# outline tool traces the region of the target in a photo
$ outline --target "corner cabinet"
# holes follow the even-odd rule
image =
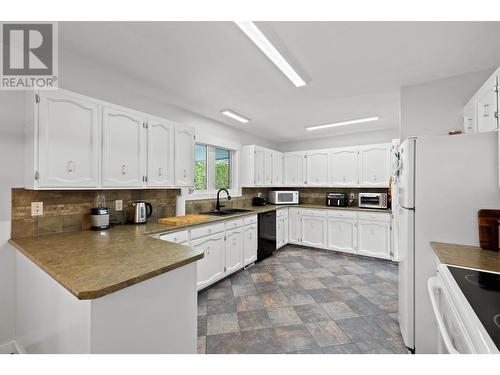
[[[273,151],[272,160],[273,160],[272,169],[272,185],[275,186],[282,186],[284,182],[283,179],[283,155],[282,153],[277,151]]]
[[[388,187],[391,174],[390,166],[391,160],[390,161],[391,144],[379,144],[375,145],[363,146],[359,147],[358,166],[359,186],[364,187]]]
[[[28,125],[33,131],[28,134],[26,149],[32,151],[27,157],[27,164],[31,165],[27,178],[27,186],[34,188],[33,178],[37,179],[37,188],[97,188],[100,184],[100,107],[98,102],[90,98],[64,91],[45,91],[27,97],[29,107],[34,115]],[[35,137],[36,132],[36,125],[38,125],[38,141]]]
[[[177,124],[175,127],[175,172],[175,178],[174,185],[177,186],[189,187],[194,185],[194,161],[195,139],[195,133],[193,128]]]
[[[279,161],[278,152],[255,145],[247,145],[242,147],[241,156],[241,171],[240,176],[241,186],[246,187],[272,186],[277,185],[282,185],[281,181],[275,182],[275,178],[274,174],[276,170],[277,175],[276,179],[279,179],[282,174],[282,168],[279,168]]]
[[[161,187],[174,185],[174,135],[175,123],[159,118],[149,118],[147,127],[148,133],[148,175],[147,183],[148,187]]]
[[[146,160],[147,118],[138,112],[121,108],[107,106],[103,106],[103,138],[102,161],[102,186],[115,188],[126,187],[144,187],[146,183]]]

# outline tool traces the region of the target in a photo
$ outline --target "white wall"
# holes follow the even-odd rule
[[[310,139],[298,141],[282,143],[278,144],[279,150],[283,152],[294,151],[299,151],[316,149],[342,147],[371,144],[391,142],[392,139],[399,138],[399,125],[397,128],[389,129],[383,129],[369,132],[346,134],[330,137],[314,139]]]
[[[15,313],[15,249],[6,242],[10,239],[11,202],[11,188],[23,186],[23,142],[24,92],[12,92],[0,91],[0,220],[0,346],[14,339]]]
[[[462,113],[463,107],[472,96],[495,70],[491,70],[476,72],[447,78],[402,88],[401,97],[401,130],[400,134],[402,141],[410,136],[435,135],[444,135],[453,129],[462,129],[463,125]]]

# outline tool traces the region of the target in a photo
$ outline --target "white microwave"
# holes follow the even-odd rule
[[[268,202],[274,204],[298,204],[299,202],[299,192],[297,191],[290,191],[279,190],[275,191],[269,191],[268,194]]]

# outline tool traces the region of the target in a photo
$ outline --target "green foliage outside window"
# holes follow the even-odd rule
[[[207,188],[207,174],[206,161],[196,161],[195,164],[195,189],[198,190],[206,190]]]

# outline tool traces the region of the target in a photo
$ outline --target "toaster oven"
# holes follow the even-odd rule
[[[268,196],[268,202],[274,204],[298,204],[299,202],[299,192],[297,191],[291,191],[278,190],[274,191],[269,191]]]
[[[388,205],[387,193],[359,193],[358,198],[358,206],[361,208],[366,208],[387,209]]]

